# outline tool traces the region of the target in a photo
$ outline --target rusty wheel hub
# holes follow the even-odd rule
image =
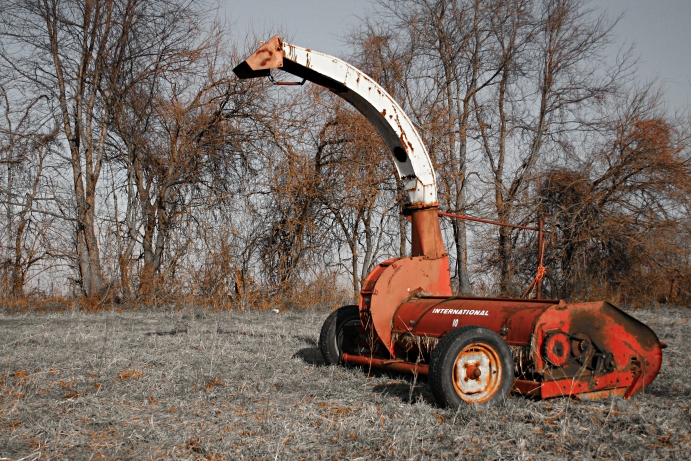
[[[500,388],[502,375],[501,362],[498,353],[486,344],[476,343],[467,346],[459,353],[454,367],[453,382],[456,391],[463,400],[470,403],[481,403],[490,399]]]

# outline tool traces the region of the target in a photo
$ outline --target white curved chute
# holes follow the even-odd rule
[[[370,77],[350,64],[332,56],[283,42],[279,36],[275,36],[233,70],[241,78],[268,76],[270,69],[277,68],[325,87],[353,105],[374,127],[392,154],[397,171],[412,203],[437,205],[436,182],[434,169],[424,144],[413,124],[401,108],[385,90]]]

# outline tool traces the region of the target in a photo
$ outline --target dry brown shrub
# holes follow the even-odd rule
[[[14,378],[24,380],[28,380],[28,374],[26,370],[18,370],[14,372],[13,371],[12,375]]]
[[[118,381],[124,381],[132,379],[133,380],[137,380],[147,375],[144,372],[136,368],[133,368],[120,371],[118,375]]]
[[[691,171],[684,139],[672,126],[662,119],[642,119],[635,115],[629,119],[612,124],[614,142],[594,151],[581,168],[556,168],[546,172],[540,179],[538,187],[539,211],[554,231],[554,240],[547,250],[546,260],[551,286],[559,297],[574,299],[607,299],[631,306],[657,305],[663,303],[682,305],[691,303],[691,271],[688,264],[691,259],[691,224],[686,217],[691,196]]]
[[[204,386],[206,390],[210,391],[214,389],[214,388],[218,386],[222,387],[227,385],[221,377],[216,377],[215,379],[207,381]]]
[[[76,384],[76,380],[72,379],[74,380],[66,381],[61,379],[58,383],[58,384],[61,388],[66,389],[73,387]]]

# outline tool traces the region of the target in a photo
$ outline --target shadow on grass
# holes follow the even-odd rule
[[[422,401],[432,403],[433,398],[425,376],[418,376],[416,379],[410,374],[364,366],[352,365],[344,365],[348,368],[360,370],[364,378],[369,377],[388,380],[389,382],[373,385],[372,392],[400,400],[406,403],[412,403]],[[308,364],[320,367],[326,367],[327,365],[322,356],[320,349],[316,345],[313,347],[308,347],[298,350],[293,356],[293,358],[298,358]],[[301,340],[309,344],[315,344],[314,339],[307,337],[300,337]]]
[[[396,376],[392,376],[390,371],[385,374],[395,379],[384,384],[377,384],[371,389],[375,393],[401,400],[406,403],[425,402],[433,404],[434,398],[428,385],[425,378],[420,377],[416,380],[410,375],[405,374]]]
[[[308,345],[313,346],[318,346],[318,342],[312,337],[305,335],[295,335],[294,338]]]
[[[306,363],[312,365],[320,367],[327,366],[318,347],[308,347],[298,350],[293,356],[293,358],[298,358],[302,360]]]
[[[641,394],[645,394],[659,398],[670,400],[682,400],[687,401],[691,399],[691,389],[674,388],[667,386],[662,386],[656,385],[654,386],[646,387]]]
[[[372,387],[372,392],[407,403],[424,402],[433,403],[433,397],[425,376],[420,376],[416,379],[410,374],[366,366],[350,365],[343,365],[348,368],[359,370],[365,379],[369,377],[388,380],[386,383],[376,384]],[[292,358],[299,358],[305,363],[319,367],[327,367],[317,343],[311,336],[294,336],[295,339],[312,346],[299,349]]]

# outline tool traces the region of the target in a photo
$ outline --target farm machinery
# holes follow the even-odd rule
[[[542,224],[538,228],[539,264],[537,277],[523,298],[484,298],[452,295],[448,258],[440,230],[439,207],[434,169],[424,144],[413,124],[389,94],[366,74],[338,58],[283,42],[279,36],[274,36],[233,70],[239,78],[271,77],[271,69],[278,69],[301,78],[303,82],[274,82],[283,85],[300,84],[309,81],[327,88],[354,106],[372,124],[387,146],[409,200],[404,212],[411,224],[411,255],[383,261],[368,275],[360,293],[358,305],[347,305],[333,312],[323,324],[318,347],[329,364],[349,364],[426,375],[438,405],[456,407],[464,403],[500,404],[512,391],[537,398],[576,395],[583,398],[595,399],[615,395],[628,398],[641,391],[654,380],[661,366],[663,344],[650,328],[608,302],[571,303],[561,300],[540,300],[540,280],[545,268],[541,264],[544,238]],[[536,299],[526,299],[535,287]]]

